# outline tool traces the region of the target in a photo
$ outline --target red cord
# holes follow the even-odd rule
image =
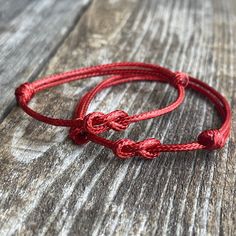
[[[116,63],[85,68],[51,76],[45,78],[31,83],[26,83],[17,88],[15,93],[18,103],[26,113],[38,120],[53,125],[71,127],[81,127],[82,124],[85,129],[97,134],[109,129],[120,130],[124,129],[132,122],[136,122],[140,120],[149,119],[161,115],[174,109],[184,100],[184,87],[187,86],[188,81],[188,77],[186,74],[178,72],[174,73],[162,67],[156,65],[141,63],[123,62],[121,63]],[[86,116],[86,119],[84,116],[74,119],[66,120],[49,117],[39,114],[28,107],[28,103],[36,93],[42,90],[65,83],[96,76],[104,76],[109,74],[111,77],[105,81],[102,85],[91,92],[92,97],[84,100],[83,109],[86,110],[93,96],[92,92],[96,93],[102,89],[107,87],[126,82],[131,82],[141,80],[146,81],[151,80],[169,83],[174,85],[178,91],[178,97],[176,101],[164,109],[155,110],[136,115],[129,116],[123,111],[116,111],[106,115],[102,119],[100,113],[96,113],[94,112]],[[99,122],[107,122],[109,119],[109,124],[105,127],[93,128],[96,126],[91,126],[91,121],[93,119]]]
[[[52,125],[71,127],[69,134],[70,138],[78,144],[86,143],[90,140],[113,150],[116,155],[122,158],[127,158],[138,155],[147,158],[153,158],[159,155],[160,152],[175,151],[182,151],[202,149],[214,149],[223,147],[225,143],[230,131],[231,113],[229,105],[225,98],[215,90],[206,84],[181,72],[173,72],[157,65],[142,63],[122,62],[85,68],[51,76],[31,83],[25,83],[16,89],[16,96],[19,104],[25,112],[36,119]],[[118,131],[126,129],[130,123],[153,118],[167,113],[178,107],[183,100],[185,94],[184,89],[185,87],[194,89],[206,96],[213,102],[220,114],[223,120],[223,125],[218,129],[203,131],[198,137],[198,141],[185,144],[161,144],[159,140],[150,138],[140,142],[136,142],[128,139],[123,139],[116,141],[108,140],[97,135],[110,129]],[[93,112],[86,115],[86,112],[91,101],[98,92],[105,88],[123,83],[137,81],[153,81],[168,82],[176,87],[179,95],[175,102],[165,108],[139,114],[129,116],[126,112],[119,110],[106,114],[99,112]],[[97,76],[106,76],[109,74],[111,77],[103,81],[85,95],[78,104],[75,111],[74,119],[68,120],[58,119],[44,116],[34,111],[27,105],[34,95],[41,90],[72,81]]]

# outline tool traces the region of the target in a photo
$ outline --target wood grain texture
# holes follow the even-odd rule
[[[11,20],[19,15],[27,6],[33,0],[22,0],[15,2],[17,1],[11,0],[6,1],[4,0],[0,0],[0,7],[1,5],[0,12],[0,17],[1,27],[7,28],[8,24]]]
[[[15,106],[0,126],[1,139],[0,154],[0,235],[182,235],[236,235],[236,144],[236,124],[233,119],[231,138],[222,150],[211,152],[204,151],[176,153],[165,153],[153,161],[145,161],[138,158],[125,161],[116,159],[110,151],[91,143],[85,146],[76,146],[67,137],[67,129],[45,125],[32,119],[22,112],[20,108]],[[40,73],[41,76],[82,66],[121,60],[144,61],[160,64],[173,69],[185,71],[208,83],[226,96],[231,103],[234,119],[236,104],[236,82],[235,78],[236,50],[235,42],[236,38],[236,5],[234,1],[206,0],[197,1],[151,0],[146,1],[122,0],[94,0],[67,38]],[[217,126],[219,121],[212,105],[197,93],[189,91],[183,105],[167,116],[133,125],[126,131],[120,134],[109,132],[108,137],[112,139],[123,137],[139,140],[149,137],[155,137],[166,143],[193,141],[203,129]],[[108,89],[99,94],[90,107],[90,111],[99,110],[106,112],[119,108],[126,110],[129,114],[164,106],[172,101],[176,95],[174,90],[165,85],[150,83],[137,83]],[[45,114],[60,117],[70,117],[77,100],[101,78],[63,85],[41,93],[34,98],[30,106]]]
[[[14,98],[12,95],[16,86],[25,81],[32,80],[40,71],[49,58],[68,34],[80,15],[81,11],[89,2],[89,0],[84,0],[76,1],[70,0],[66,1],[62,0],[57,1],[55,0],[29,1],[25,0],[15,1],[9,0],[11,1],[0,1],[0,47],[1,51],[0,64],[0,92],[1,96],[0,105],[0,122],[15,103]]]

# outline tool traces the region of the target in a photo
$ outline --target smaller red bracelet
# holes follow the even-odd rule
[[[93,112],[86,115],[85,114],[87,110],[90,103],[97,93],[106,88],[124,83],[130,82],[141,81],[153,81],[166,82],[166,80],[163,80],[154,76],[136,77],[115,76],[103,81],[94,88],[84,95],[78,104],[75,110],[75,114],[78,114],[75,119],[81,120],[81,125],[77,127],[72,127],[69,133],[70,138],[77,144],[83,144],[88,142],[87,135],[88,133],[99,134],[104,132],[110,129],[117,131],[121,131],[127,128],[130,123],[136,122],[153,118],[163,115],[175,109],[182,103],[184,96],[184,85],[177,85],[178,93],[179,95],[175,102],[168,106],[164,108],[142,113],[129,116],[126,112],[121,110],[117,110],[113,111],[108,114],[105,114],[101,112]],[[186,74],[180,74],[183,78]],[[179,71],[177,73],[179,76]]]
[[[184,144],[161,144],[160,141],[153,138],[149,138],[140,142],[136,142],[128,139],[122,139],[115,141],[108,140],[95,134],[101,133],[108,130],[103,126],[109,124],[109,118],[107,121],[107,116],[101,113],[92,113],[86,116],[86,112],[91,101],[97,93],[108,86],[115,85],[126,82],[129,82],[129,79],[116,80],[112,78],[108,81],[103,81],[92,90],[83,96],[83,97],[78,104],[75,111],[74,118],[78,118],[83,122],[79,128],[71,127],[69,134],[70,137],[75,143],[80,144],[85,143],[89,140],[109,148],[120,158],[129,158],[135,156],[140,156],[147,159],[151,159],[159,155],[160,152],[166,152],[185,151],[203,149],[210,149],[208,150],[222,148],[225,144],[230,132],[231,112],[229,105],[225,98],[215,90],[208,85],[190,76],[188,88],[194,89],[210,99],[223,119],[223,125],[218,129],[206,130],[200,133],[198,137],[198,141]],[[137,77],[137,80],[142,80]],[[95,114],[92,117],[91,114]]]
[[[166,69],[157,65],[142,63],[135,63],[128,62],[124,63],[115,63],[85,68],[50,76],[40,80],[30,83],[25,83],[18,87],[15,92],[18,103],[26,113],[38,120],[52,125],[59,126],[72,127],[76,128],[76,132],[79,129],[82,134],[85,132],[91,132],[95,134],[98,134],[111,129],[118,131],[126,129],[130,123],[152,118],[162,115],[173,110],[181,104],[184,98],[185,92],[184,92],[189,80],[187,75],[179,72],[173,73]],[[165,108],[159,110],[157,109],[149,112],[145,112],[141,114],[130,116],[125,111],[115,111],[105,115],[102,113],[94,112],[84,117],[79,117],[75,119],[64,120],[45,116],[34,111],[28,107],[28,103],[36,93],[42,90],[65,83],[86,78],[98,76],[103,76],[105,75],[109,75],[111,76],[89,93],[87,95],[83,105],[83,110],[86,110],[93,96],[99,91],[104,88],[126,82],[130,82],[142,80],[143,81],[158,81],[172,84],[173,86],[177,88],[178,93],[178,97],[175,102]],[[76,143],[84,143],[88,141],[80,137]],[[91,99],[87,96],[91,94]]]

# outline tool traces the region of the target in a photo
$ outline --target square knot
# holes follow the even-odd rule
[[[129,139],[122,139],[115,142],[113,149],[114,154],[123,159],[127,159],[136,156],[140,156],[144,158],[145,159],[152,159],[160,155],[159,151],[157,151],[157,147],[161,145],[160,141],[154,138],[151,138],[138,142],[133,141]]]
[[[123,111],[119,110],[117,110],[109,113],[110,114],[105,114],[101,112],[94,112],[87,115],[84,119],[84,130],[93,134],[99,134],[104,132],[110,129],[112,129],[116,131],[120,131],[124,130],[128,127],[130,122],[126,119],[129,117],[127,113]]]

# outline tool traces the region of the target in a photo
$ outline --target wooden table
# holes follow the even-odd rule
[[[180,0],[95,0],[91,2],[87,0],[43,0],[39,1],[21,0],[0,0],[0,115],[1,119],[0,132],[0,235],[236,235],[236,124],[233,120],[231,138],[223,149],[210,152],[205,151],[174,153],[165,153],[155,160],[147,161],[136,158],[125,161],[117,159],[110,151],[92,143],[84,146],[76,146],[67,137],[67,129],[43,124],[26,115],[16,104],[14,97],[14,88],[23,82],[35,80],[45,75],[90,65],[115,61],[142,61],[161,64],[174,70],[185,71],[208,83],[226,96],[230,102],[235,117],[236,98],[236,0]],[[178,143],[193,140],[204,129],[219,126],[219,118],[213,106],[203,97],[196,93],[188,91],[186,100],[178,109],[166,116],[132,125],[126,132],[118,134],[109,133],[111,138],[128,137],[140,141],[146,137],[155,137],[167,143]],[[174,100],[176,94],[173,88],[163,84],[146,83],[145,82],[118,86],[101,92],[93,102],[90,111],[99,110],[108,112],[117,108],[126,110],[130,114],[165,106]],[[45,91],[37,95],[29,105],[44,114],[58,117],[69,118],[78,99],[101,79],[97,78],[68,84]]]

